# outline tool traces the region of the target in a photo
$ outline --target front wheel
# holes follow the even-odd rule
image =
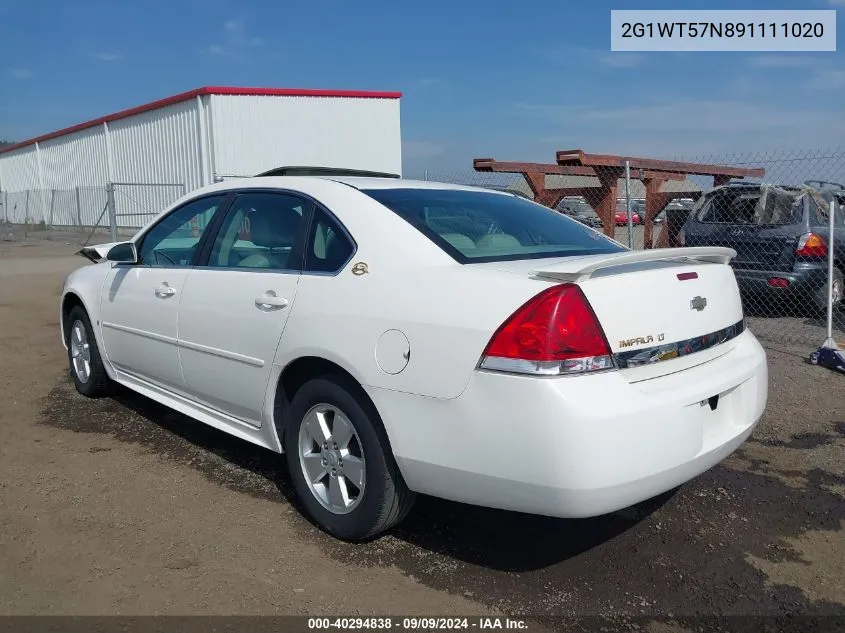
[[[405,517],[413,505],[414,495],[407,487],[392,456],[387,437],[378,414],[361,389],[350,380],[340,376],[325,376],[310,380],[297,391],[291,403],[290,416],[285,425],[285,448],[290,476],[298,496],[310,516],[319,527],[342,540],[360,541],[390,529]]]
[[[65,322],[65,338],[67,345],[69,368],[75,387],[79,393],[89,398],[93,398],[107,395],[111,387],[111,381],[105,370],[87,312],[80,306],[76,306],[70,311]]]

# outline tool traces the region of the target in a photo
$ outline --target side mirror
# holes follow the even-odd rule
[[[138,263],[138,255],[136,247],[133,242],[125,242],[114,245],[108,252],[105,260],[119,263],[136,264]]]

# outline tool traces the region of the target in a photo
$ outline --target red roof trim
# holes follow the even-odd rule
[[[108,115],[7,146],[0,148],[0,154],[22,148],[38,142],[42,142],[100,125],[179,103],[205,95],[262,96],[316,97],[343,98],[400,99],[402,92],[387,92],[348,90],[303,89],[206,86]]]

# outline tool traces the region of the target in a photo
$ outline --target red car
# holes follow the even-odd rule
[[[618,226],[625,226],[628,222],[627,210],[624,202],[617,204],[615,212],[615,224]],[[638,213],[632,208],[632,221],[634,225],[638,225],[641,223],[641,219]]]

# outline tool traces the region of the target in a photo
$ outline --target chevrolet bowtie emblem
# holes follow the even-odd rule
[[[700,296],[695,296],[690,302],[690,310],[702,311],[707,305],[707,299]]]

